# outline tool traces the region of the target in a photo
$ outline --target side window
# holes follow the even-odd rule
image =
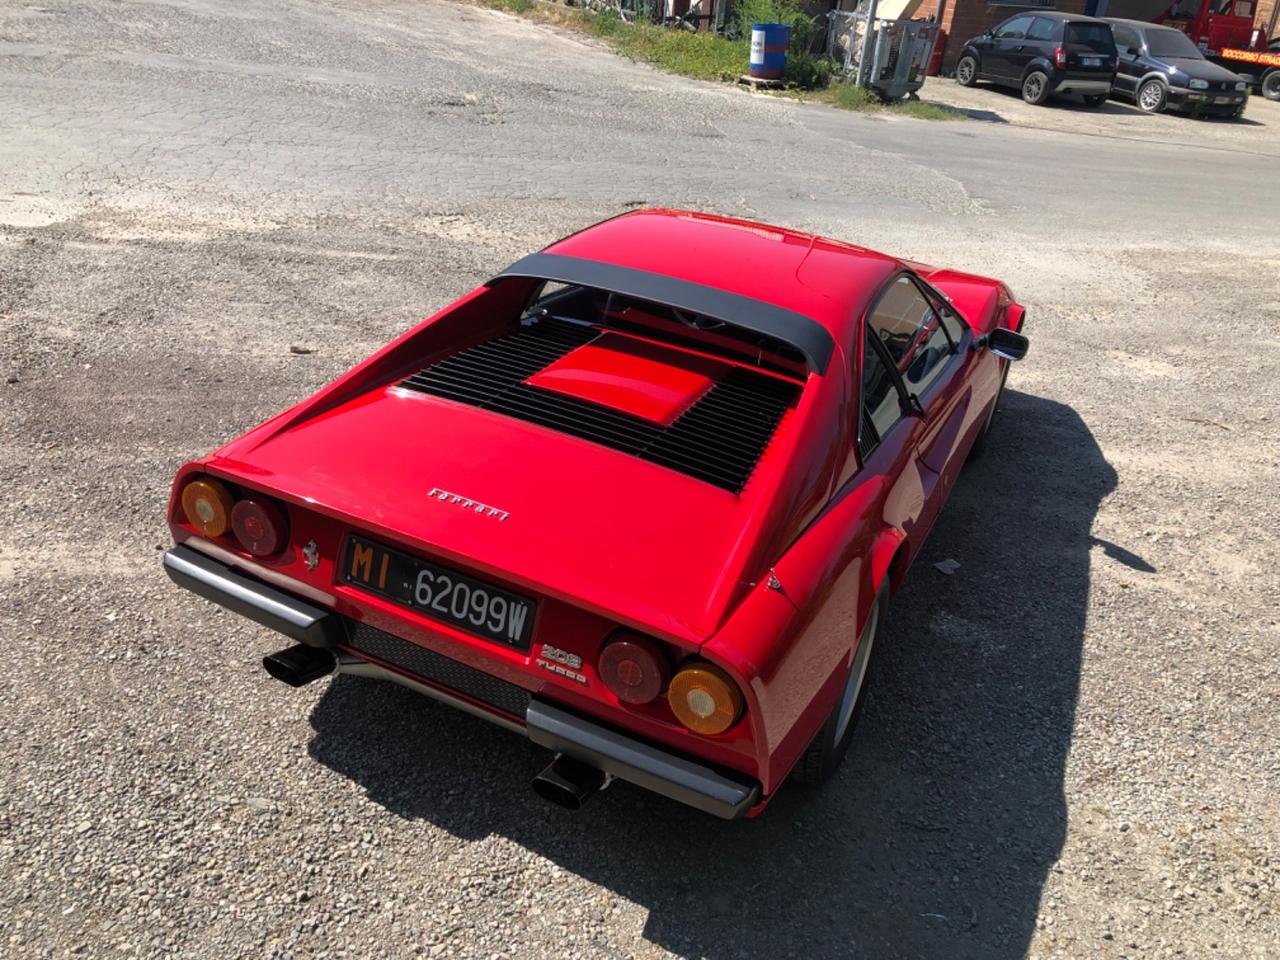
[[[1013,40],[1025,39],[1028,30],[1031,26],[1033,20],[1032,16],[1020,16],[1014,18],[998,28],[995,33],[995,39]]]
[[[900,275],[884,290],[867,320],[869,333],[880,340],[904,381],[909,392],[921,395],[945,367],[953,352],[953,344],[939,315],[925,298],[918,286],[907,275]]]
[[[930,301],[940,318],[953,347],[958,347],[962,340],[966,329],[966,323],[955,311],[945,299],[937,296],[931,292],[929,296]]]
[[[1056,23],[1044,17],[1036,17],[1026,35],[1026,39],[1038,41],[1048,41],[1056,39]]]
[[[1113,25],[1113,34],[1116,45],[1122,53],[1128,48],[1136,48],[1140,46],[1137,37],[1136,32],[1129,28],[1118,25]]]
[[[863,348],[862,389],[862,423],[859,432],[859,448],[863,456],[900,420],[903,415],[899,396],[892,372],[885,365],[879,352],[871,341],[871,333],[869,328]],[[874,436],[867,429],[867,420],[874,429]]]

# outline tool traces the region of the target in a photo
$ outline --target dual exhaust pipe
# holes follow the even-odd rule
[[[263,667],[270,676],[292,687],[298,688],[333,673],[337,666],[337,658],[331,649],[310,646],[305,644],[298,644],[262,658]]]
[[[603,771],[566,755],[558,753],[547,767],[532,780],[533,791],[541,797],[566,809],[576,811],[608,784],[609,779]]]
[[[576,811],[607,785],[610,778],[601,770],[561,753],[557,753],[551,762],[532,781],[533,790],[541,797],[566,809]],[[299,688],[333,673],[339,666],[338,656],[330,649],[298,644],[262,658],[263,667],[270,676],[294,688]]]

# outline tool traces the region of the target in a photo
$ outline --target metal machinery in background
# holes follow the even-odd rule
[[[729,0],[569,0],[569,5],[579,5],[597,12],[616,12],[625,22],[648,22],[670,27],[682,27],[689,30],[710,30],[718,34],[725,33],[728,19]]]
[[[939,33],[937,20],[912,20],[907,17],[920,4],[895,2],[891,0],[860,0],[855,10],[833,10],[828,13],[827,49],[846,74],[854,75],[858,85],[869,87],[886,100],[896,100],[918,91],[923,84]],[[894,16],[888,18],[879,16],[880,12],[891,12]]]

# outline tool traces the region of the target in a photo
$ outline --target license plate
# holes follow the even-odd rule
[[[485,639],[524,651],[529,649],[536,606],[532,600],[455,570],[352,535],[348,544],[343,570],[346,582]]]
[[[1097,67],[1102,65],[1102,59],[1097,57],[1081,57],[1080,62],[1083,66],[1090,67]]]
[[[1233,98],[1229,97],[1216,97],[1214,101],[1217,104],[1227,104],[1232,102]]]

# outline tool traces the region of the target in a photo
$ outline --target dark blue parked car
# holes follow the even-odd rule
[[[1240,117],[1243,113],[1247,98],[1247,83],[1241,76],[1207,60],[1195,44],[1183,33],[1173,28],[1137,21],[1108,18],[1119,53],[1119,64],[1112,89],[1112,97],[1130,99],[1144,112],[1155,113],[1170,109],[1196,114]]]

